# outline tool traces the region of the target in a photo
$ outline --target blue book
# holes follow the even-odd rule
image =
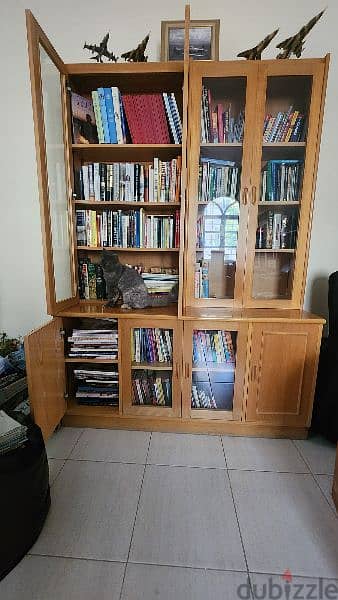
[[[139,248],[140,246],[140,213],[137,209],[137,211],[135,211],[135,247]]]
[[[104,88],[104,93],[108,125],[110,139],[110,143],[117,144],[117,136],[115,119],[111,88]]]
[[[98,88],[97,92],[98,92],[99,103],[103,129],[104,133],[104,139],[105,143],[110,143],[110,138],[107,113],[105,99],[105,95],[104,88]]]

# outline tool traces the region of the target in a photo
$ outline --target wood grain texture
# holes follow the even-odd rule
[[[64,357],[64,346],[63,337],[59,334],[62,327],[62,319],[55,318],[46,325],[25,336],[24,340],[30,405],[34,419],[41,429],[45,440],[47,440],[60,422],[66,411],[65,393],[66,387]]]

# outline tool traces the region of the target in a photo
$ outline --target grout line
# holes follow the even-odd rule
[[[84,432],[84,429],[82,429],[80,434],[72,448],[69,454],[66,459],[68,460],[78,443]]]
[[[94,562],[104,563],[111,564],[111,563],[125,565],[125,560],[109,559],[104,559],[93,557],[88,558],[88,557],[67,556],[60,554],[44,554],[32,552],[27,552],[27,556],[41,557],[46,558],[61,558],[69,560],[76,560]]]
[[[129,560],[131,549],[136,523],[139,508],[140,500],[142,492],[146,469],[148,456],[150,448],[152,436],[152,432],[150,432],[148,447],[146,455],[142,478],[138,498],[137,503],[134,520],[131,533],[129,546],[126,560],[123,574],[120,593],[119,600],[122,600],[122,596],[125,580],[127,567]]]
[[[48,469],[49,467],[49,460],[59,460],[63,460],[63,464],[60,469],[53,481],[51,484],[49,481],[50,489],[54,486],[54,485],[59,477],[64,468],[67,461],[67,459],[54,459],[50,458],[50,459],[47,458],[48,462]],[[50,468],[49,470],[49,475],[50,473]]]
[[[128,564],[133,565],[137,565],[155,567],[165,567],[177,569],[197,570],[205,572],[205,571],[216,572],[235,573],[242,574],[247,576],[248,574],[246,570],[227,569],[223,569],[214,567],[206,567],[187,565],[182,565],[167,563],[156,563],[144,562],[128,561]]]
[[[220,436],[220,439],[226,466],[226,471],[229,484],[230,488],[231,498],[232,496],[233,505],[239,533],[242,546],[243,553],[246,566],[246,571],[249,578],[249,569],[248,564],[243,538],[239,521],[238,513],[233,491],[231,483],[230,474],[229,475],[228,465],[226,457],[225,448],[224,448],[222,436]]]
[[[336,577],[329,577],[323,576],[309,575],[299,574],[292,572],[292,578],[294,578],[311,579],[309,580],[317,579],[333,581],[337,582],[338,581]],[[249,573],[251,575],[262,575],[278,577],[281,577],[285,574],[281,572],[277,573],[266,572],[254,570]],[[293,597],[296,598],[296,596]]]
[[[312,476],[313,482],[314,480],[315,484],[319,489],[326,502],[336,518],[338,518],[338,513],[330,503],[326,495],[322,489],[316,477],[318,474],[313,473],[312,469],[310,464],[302,454],[300,450],[294,440],[291,440],[293,443],[298,453],[301,457],[309,469],[309,474]],[[329,476],[333,478],[333,475],[323,474]]]

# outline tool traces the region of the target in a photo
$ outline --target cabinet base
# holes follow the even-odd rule
[[[64,426],[115,429],[123,429],[166,432],[208,434],[226,434],[238,436],[279,438],[306,439],[308,432],[308,428],[253,424],[237,421],[227,421],[190,419],[172,418],[162,419],[158,418],[154,419],[143,417],[135,417],[112,415],[83,415],[66,414],[62,422]]]

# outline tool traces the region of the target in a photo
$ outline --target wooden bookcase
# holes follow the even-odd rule
[[[62,419],[65,425],[201,432],[290,437],[304,437],[310,423],[323,319],[302,311],[313,202],[329,57],[314,60],[189,62],[186,35],[184,62],[120,64],[64,64],[32,15],[26,11],[44,254],[47,308],[54,320],[25,338],[30,399],[34,417],[47,439]],[[180,247],[168,249],[115,248],[125,264],[177,268],[180,276],[178,305],[129,311],[119,307],[107,308],[104,301],[81,301],[78,290],[78,259],[85,256],[98,263],[101,249],[76,245],[75,211],[79,208],[123,207],[138,210],[140,202],[91,202],[74,196],[74,169],[88,162],[144,162],[157,157],[166,161],[181,155],[182,164],[180,202],[141,204],[148,213],[171,215],[180,207]],[[69,88],[83,95],[100,86],[118,86],[122,92],[175,92],[183,124],[182,144],[73,144]],[[73,328],[81,327],[84,318],[92,321],[116,318],[119,338],[118,356],[115,360],[77,359],[67,357],[67,338]],[[119,406],[82,406],[76,403],[73,370],[77,364],[114,365],[119,374]],[[212,107],[226,101],[236,117],[244,113],[244,139],[228,142],[201,141],[201,100],[203,86],[209,89]],[[261,200],[262,173],[270,160],[301,160],[303,175],[298,198],[292,201]],[[304,142],[262,142],[265,114],[286,113],[290,105],[306,116]],[[204,162],[230,161],[239,172],[236,191],[201,198],[199,191],[200,160]],[[145,329],[161,332],[172,340],[171,361],[138,363],[133,360],[132,347],[135,331]],[[294,223],[293,247],[256,248],[256,234],[266,210],[274,224],[274,214],[297,215],[284,223]],[[135,402],[134,378],[145,378],[163,375],[170,383],[170,398],[161,406]],[[208,297],[196,297],[196,266],[201,267],[200,282],[208,276]],[[186,10],[186,34],[190,12]]]

